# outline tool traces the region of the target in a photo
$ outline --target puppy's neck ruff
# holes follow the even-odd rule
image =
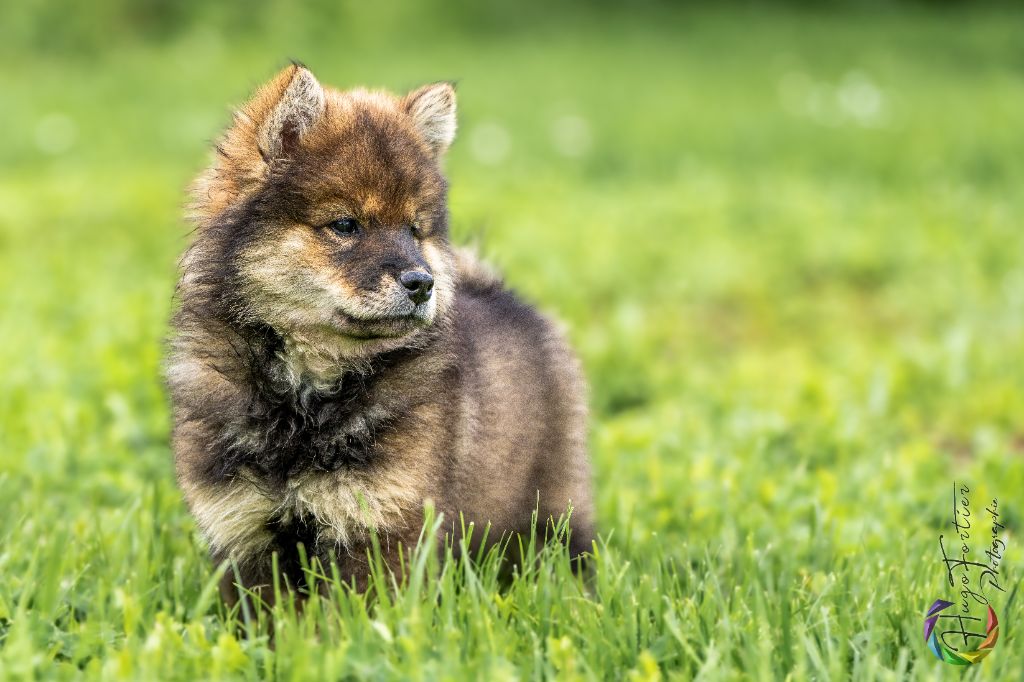
[[[333,391],[345,375],[369,375],[384,370],[390,363],[389,359],[398,354],[406,356],[413,355],[434,344],[451,326],[446,316],[437,319],[429,326],[402,337],[365,339],[345,335],[332,330],[294,330],[278,335],[281,340],[276,356],[281,366],[283,378],[295,390],[302,388],[324,391]]]
[[[356,358],[354,353],[360,342],[337,334],[332,335],[303,332],[293,332],[282,336],[283,348],[276,356],[281,360],[285,380],[296,390],[304,385],[319,391],[326,391],[335,386],[346,372],[368,368],[369,363],[365,359],[360,360]]]

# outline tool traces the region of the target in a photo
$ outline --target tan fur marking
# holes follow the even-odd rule
[[[274,501],[264,496],[245,480],[237,479],[223,486],[185,488],[185,493],[196,521],[214,551],[227,552],[239,559],[258,554],[266,550],[274,538],[265,525],[277,507]]]
[[[341,309],[357,317],[360,313],[354,308],[359,299],[342,277],[332,276],[332,271],[314,237],[307,229],[295,228],[282,240],[257,242],[243,254],[240,272],[251,292],[253,300],[265,306],[273,319],[280,320],[283,326],[305,326],[328,325],[336,309]]]
[[[456,281],[454,275],[454,268],[449,256],[430,241],[424,241],[422,249],[424,258],[432,270],[435,282],[434,289],[434,294],[429,302],[431,309],[431,317],[447,312],[454,298]]]
[[[405,514],[421,504],[417,482],[412,476],[392,468],[367,477],[347,472],[307,475],[290,482],[282,507],[300,517],[312,517],[319,526],[318,540],[342,547],[350,546],[356,538],[372,528],[385,533],[401,523]]]
[[[372,529],[385,533],[403,526],[410,513],[415,520],[423,501],[423,478],[409,462],[404,466],[391,466],[368,475],[349,471],[307,473],[289,482],[282,496],[267,497],[241,477],[223,486],[186,488],[185,493],[200,529],[213,550],[228,553],[237,559],[249,558],[266,551],[273,541],[273,536],[267,528],[268,520],[279,519],[285,522],[297,518],[315,521],[318,527],[318,542],[326,542],[340,549],[351,545]]]
[[[385,208],[385,204],[377,194],[370,194],[363,200],[362,207],[362,211],[364,215],[373,215],[382,212]]]

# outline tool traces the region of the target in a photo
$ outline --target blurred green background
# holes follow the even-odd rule
[[[937,547],[953,479],[969,481],[976,510],[998,495],[1010,544],[998,610],[1005,629],[995,653],[967,677],[1007,679],[1024,665],[1013,623],[1024,622],[1017,588],[1024,560],[1018,535],[1024,506],[1024,127],[1024,10],[1017,4],[743,3],[689,7],[665,3],[317,2],[188,3],[105,0],[86,5],[34,0],[0,7],[0,627],[0,677],[180,678],[333,676],[531,678],[937,678],[945,671],[920,642],[920,614],[946,588]],[[503,594],[449,593],[439,602],[463,618],[449,621],[426,597],[412,610],[352,610],[331,621],[335,639],[297,631],[272,653],[265,639],[239,639],[203,588],[213,569],[175,487],[160,366],[179,254],[189,242],[184,188],[207,162],[209,146],[237,104],[290,59],[303,60],[325,84],[406,89],[441,78],[458,81],[460,132],[447,160],[454,238],[475,244],[527,298],[566,321],[591,383],[592,439],[602,545],[596,586],[585,596],[563,574]]]

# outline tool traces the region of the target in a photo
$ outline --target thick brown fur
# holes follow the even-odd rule
[[[234,558],[246,588],[268,584],[274,551],[291,584],[301,584],[297,544],[324,563],[337,562],[346,578],[364,579],[370,531],[376,529],[392,567],[399,546],[415,544],[428,500],[446,517],[442,532],[458,533],[460,514],[480,528],[491,523],[491,536],[528,531],[539,499],[540,518],[559,517],[571,506],[572,552],[589,550],[593,532],[589,465],[585,450],[584,389],[578,363],[553,323],[511,294],[485,266],[448,243],[447,185],[438,164],[455,131],[455,91],[446,83],[426,86],[402,98],[383,92],[324,89],[306,68],[293,64],[260,89],[238,113],[217,147],[216,163],[194,183],[192,216],[197,228],[195,241],[184,256],[167,375],[174,408],[174,448],[179,484],[215,559]],[[413,299],[398,279],[410,271],[434,278],[428,301]]]

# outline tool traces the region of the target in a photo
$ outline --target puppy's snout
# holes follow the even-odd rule
[[[402,273],[399,277],[399,281],[405,288],[410,298],[415,304],[420,304],[428,300],[431,296],[434,280],[430,274],[421,270],[411,270]]]

